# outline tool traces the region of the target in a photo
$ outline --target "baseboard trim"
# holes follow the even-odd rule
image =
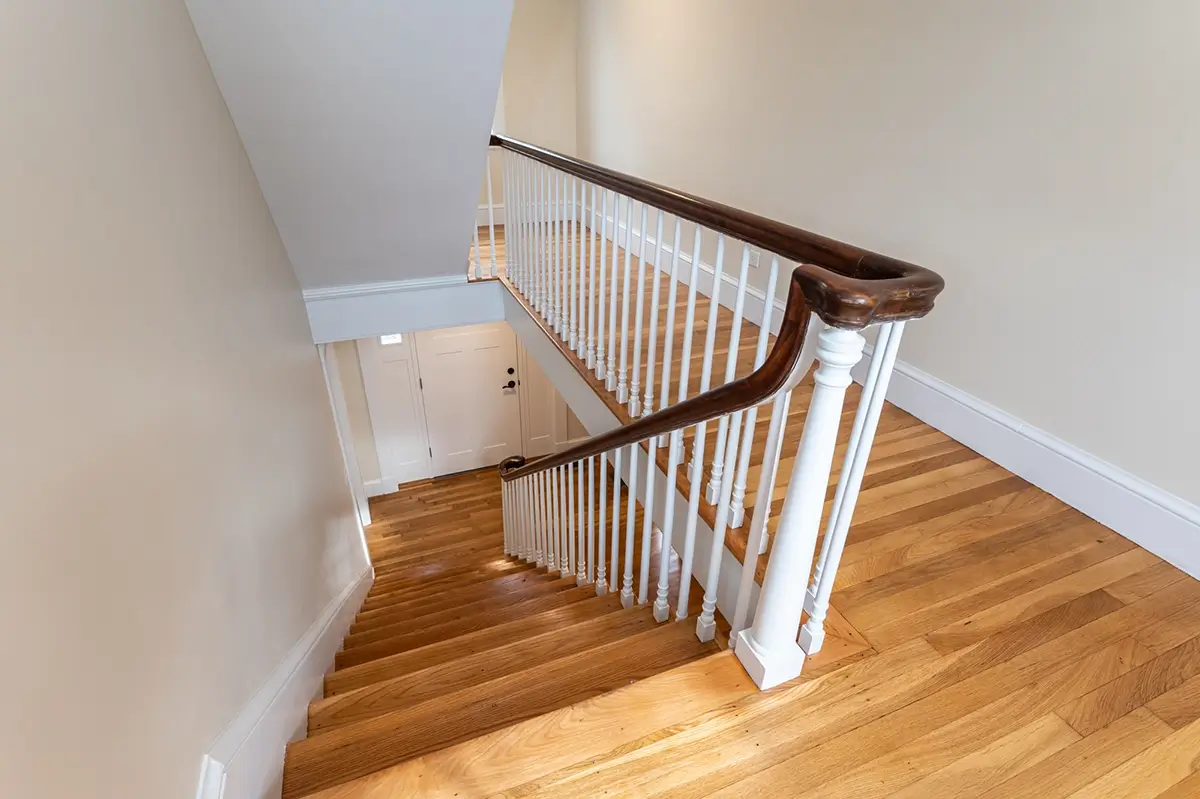
[[[487,227],[489,223],[488,208],[487,204],[482,204],[477,207],[476,222],[476,227]],[[494,225],[499,226],[505,224],[505,207],[503,203],[492,205],[493,210],[492,219]]]
[[[431,276],[404,280],[344,285],[303,290],[303,299],[307,302],[313,301],[390,294],[400,292],[414,291],[440,287],[465,285],[468,281],[464,262],[464,270],[459,274]]]
[[[1200,508],[1074,446],[911,365],[898,361],[887,393],[889,401],[1158,556],[1191,575],[1200,579]],[[855,374],[860,383],[865,369],[865,359]]]
[[[393,486],[389,486],[384,483],[382,479],[375,479],[364,482],[364,487],[367,497],[374,497],[381,496],[390,493],[392,493],[397,489]]]
[[[306,732],[308,704],[320,691],[324,675],[329,669],[354,617],[373,581],[373,570],[368,568],[333,599],[261,687],[218,738],[202,762],[197,799],[256,799],[279,794],[285,745]]]

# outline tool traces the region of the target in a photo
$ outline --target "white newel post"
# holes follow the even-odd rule
[[[767,689],[799,676],[806,656],[797,639],[835,447],[845,392],[851,381],[850,369],[859,361],[865,341],[858,331],[830,327],[819,334],[816,356],[819,366],[814,375],[814,387],[802,435],[752,627],[738,634],[735,654],[760,689]]]
[[[801,631],[799,644],[807,654],[814,654],[822,648],[825,635],[824,625],[834,584],[883,404],[904,326],[903,322],[884,324],[879,332],[843,463],[835,496],[828,520],[820,556],[815,566],[805,605],[809,617]]]

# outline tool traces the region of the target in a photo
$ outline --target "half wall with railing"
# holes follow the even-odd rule
[[[502,159],[503,227],[498,228],[489,178],[488,228],[476,231],[469,270],[473,279],[499,278],[564,350],[584,363],[598,391],[611,391],[625,424],[562,452],[529,461],[516,455],[501,464],[506,553],[608,591],[619,591],[625,606],[651,602],[657,620],[696,618],[697,635],[704,641],[715,636],[722,549],[730,543],[741,564],[735,605],[727,613],[734,652],[760,687],[770,687],[799,675],[806,656],[820,650],[832,591],[904,326],[930,312],[944,282],[929,270],[505,137],[492,136],[493,156]],[[696,609],[689,594],[700,520],[713,529],[704,573],[696,575],[705,592]],[[845,406],[853,369],[863,356],[868,329],[875,333],[873,351],[852,415]],[[851,425],[835,483],[832,474],[843,415]],[[782,470],[789,466],[781,507],[772,514]],[[677,584],[673,589],[668,559],[679,552]],[[786,281],[786,301],[780,309],[775,299],[780,279]],[[755,608],[750,607],[756,583],[762,581]]]

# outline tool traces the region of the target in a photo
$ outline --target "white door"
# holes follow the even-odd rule
[[[518,369],[524,444],[523,455],[528,458],[549,454],[555,451],[556,405],[560,400],[557,390],[534,359],[518,344]]]
[[[369,414],[378,453],[383,493],[394,492],[397,484],[433,476],[419,388],[419,374],[412,334],[396,334],[357,341]]]
[[[423,384],[423,397],[434,475],[442,475],[495,465],[505,458],[522,453],[515,333],[503,322],[416,333],[416,344]]]

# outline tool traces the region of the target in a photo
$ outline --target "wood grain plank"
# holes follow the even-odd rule
[[[1138,796],[1155,796],[1170,789],[1195,773],[1195,763],[1200,759],[1200,722],[1193,722],[1168,736],[1104,775],[1069,795],[1071,799],[1115,799]]]

